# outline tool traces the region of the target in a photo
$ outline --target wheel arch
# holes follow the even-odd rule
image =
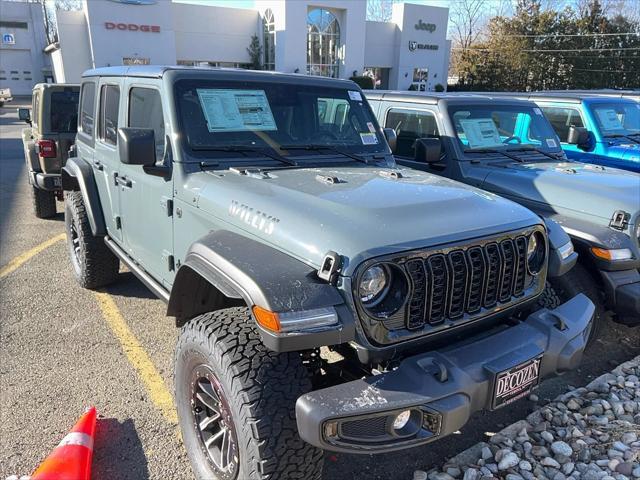
[[[288,334],[269,332],[259,326],[263,342],[273,351],[288,351],[349,341],[355,337],[355,321],[337,288],[318,278],[314,268],[275,248],[231,231],[219,230],[208,234],[192,244],[177,272],[170,295],[167,310],[167,316],[174,316],[179,326],[200,314],[233,306],[261,307],[272,312],[283,312],[309,310],[325,307],[335,307],[338,312],[340,323],[336,328],[321,332],[296,332]]]
[[[82,195],[83,201],[87,214],[92,232],[94,236],[102,236],[106,235],[106,226],[96,183],[93,174],[93,169],[87,162],[77,157],[71,157],[67,161],[61,172],[62,182],[62,187],[64,191],[80,191]]]

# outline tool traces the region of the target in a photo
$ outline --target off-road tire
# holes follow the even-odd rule
[[[193,397],[192,384],[194,373],[205,364],[216,376],[230,411],[236,434],[239,455],[235,478],[239,480],[277,480],[294,479],[319,480],[322,472],[322,451],[304,442],[298,435],[294,408],[297,397],[312,390],[309,374],[298,353],[274,353],[263,345],[248,309],[243,307],[235,307],[201,315],[186,323],[182,328],[176,349],[175,368],[175,396],[182,435],[196,478],[209,480],[229,477],[217,477],[196,426],[191,401]]]
[[[543,308],[554,309],[563,303],[562,299],[554,287],[547,281],[545,285],[545,288],[538,298],[537,302],[538,306]]]
[[[94,289],[113,283],[117,278],[119,270],[119,259],[108,249],[102,238],[93,235],[81,192],[65,192],[65,223],[67,238],[67,243],[74,274],[77,281],[83,288]]]
[[[31,185],[32,200],[34,209],[34,213],[37,218],[46,219],[55,216],[57,212],[56,207],[56,198],[54,192],[43,190]]]
[[[588,339],[588,344],[594,343],[599,336],[603,325],[606,320],[605,315],[606,311],[600,290],[588,270],[578,263],[571,270],[561,277],[550,279],[551,284],[563,303],[569,300],[582,292],[595,304],[595,311]]]

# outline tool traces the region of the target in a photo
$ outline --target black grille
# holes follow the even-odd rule
[[[440,324],[447,320],[461,319],[465,314],[477,314],[483,307],[492,308],[499,303],[506,303],[524,294],[526,277],[526,237],[520,236],[514,239],[507,239],[500,242],[451,251],[445,254],[437,253],[423,259],[412,259],[406,262],[405,268],[412,281],[411,292],[407,310],[406,321],[407,328],[411,329],[422,328],[425,324],[434,325]]]

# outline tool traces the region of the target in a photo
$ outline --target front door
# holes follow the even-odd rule
[[[117,182],[117,177],[119,164],[117,144],[117,131],[120,120],[120,99],[123,82],[122,78],[104,79],[98,84],[98,104],[97,125],[95,137],[95,144],[92,163],[98,191],[105,216],[105,222],[109,236],[118,243],[122,243],[121,217],[119,203],[119,192]],[[87,121],[87,129],[93,128],[93,124]]]
[[[143,166],[120,163],[118,171],[121,179],[120,190],[121,215],[125,249],[129,255],[157,280],[163,282],[165,287],[169,287],[174,278],[173,253],[173,183],[170,175],[165,177],[151,175],[145,172]],[[153,129],[155,133],[156,147],[156,165],[161,166],[170,166],[171,161],[165,147],[165,117],[160,92],[155,85],[138,83],[133,79],[126,84],[126,116],[124,125],[128,127]]]

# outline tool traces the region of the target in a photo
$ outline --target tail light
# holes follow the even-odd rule
[[[52,140],[38,140],[38,148],[39,156],[43,158],[55,158],[57,155],[56,143]]]

